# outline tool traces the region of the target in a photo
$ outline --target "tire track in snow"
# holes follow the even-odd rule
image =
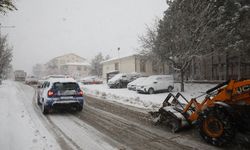
[[[47,130],[51,133],[52,133],[52,134],[62,150],[72,150],[76,149],[73,143],[69,143],[71,142],[65,140],[65,138],[58,128],[56,128],[53,124],[52,125],[49,121],[47,117],[43,115],[40,108],[37,104],[36,102],[37,92],[34,87],[35,92],[31,103],[32,103],[31,106],[33,109],[35,113],[39,119],[40,120],[41,120]],[[20,87],[19,87],[20,89],[18,90],[24,90]],[[28,107],[27,105],[26,107]]]
[[[151,116],[146,112],[148,111],[124,105],[115,102],[111,102],[104,99],[104,100],[101,99],[88,96],[85,95],[85,99],[86,105],[90,108],[95,109],[101,112],[102,116],[108,113],[109,115],[121,118],[127,121],[127,122],[131,122],[137,126],[144,129],[145,130],[147,130],[153,134],[155,134],[162,139],[163,139],[171,143],[176,143],[177,147],[179,146],[177,145],[183,146],[187,148],[208,150],[212,148],[213,149],[218,149],[202,141],[198,135],[192,131],[184,131],[181,133],[174,134],[169,131],[169,128],[165,127],[164,125],[160,126],[155,126],[152,124],[152,120]],[[103,127],[98,127],[102,130]],[[84,108],[83,112],[87,110],[85,109]]]
[[[36,99],[36,93],[33,97],[33,99],[32,103],[35,110],[37,114],[46,125],[46,128],[53,133],[57,141],[60,145],[63,150],[71,150],[78,149],[76,150],[91,149],[97,149],[95,150],[102,149],[110,150],[114,149],[113,146],[117,147],[122,144],[120,144],[105,137],[98,131],[93,128],[92,130],[88,125],[81,120],[80,120],[76,117],[68,113],[61,113],[59,114],[55,113],[49,114],[46,116],[43,115],[40,108],[37,104]],[[99,137],[94,137],[92,136],[93,138],[94,139],[89,139],[88,143],[84,142],[88,137],[84,136],[84,133],[91,136],[92,134],[97,134]],[[97,138],[98,144],[102,146],[104,147],[102,147],[98,146],[97,143],[91,141],[96,140],[96,138]],[[73,129],[71,130],[77,129],[77,132],[74,132],[68,129]],[[104,141],[104,142],[100,139],[98,138],[103,137]],[[92,133],[88,132],[89,130],[93,132]]]
[[[49,123],[53,126],[53,129],[57,131],[57,134],[59,131],[60,135],[61,135],[65,138],[64,139],[66,138],[68,142],[69,141],[77,150],[83,150],[80,146],[75,143],[69,136],[66,136],[68,135],[64,133],[52,120],[50,116],[45,117],[47,118]],[[65,142],[64,143],[65,145]]]
[[[24,108],[25,109],[21,112],[25,113],[23,115],[24,118],[24,115],[28,115],[29,121],[29,123],[33,124],[34,129],[36,129],[34,132],[35,136],[39,136],[40,138],[39,140],[43,141],[45,143],[50,144],[49,149],[61,149],[60,146],[61,145],[57,143],[53,136],[54,135],[51,135],[44,124],[43,120],[39,118],[39,117],[36,113],[35,107],[33,107],[33,99],[35,91],[33,88],[22,83],[18,82],[13,82],[12,80],[11,84],[17,89],[20,99],[19,99],[22,104]],[[34,142],[37,142],[37,139],[34,139]],[[49,148],[44,148],[47,149]]]
[[[153,133],[148,130],[143,128],[138,125],[131,122],[127,120],[114,115],[85,105],[83,112],[79,114],[81,119],[85,122],[89,124],[97,129],[101,132],[107,135],[120,143],[124,143],[127,146],[132,149],[152,149],[156,150],[179,149],[183,150],[184,149],[193,149],[189,147],[172,141]]]

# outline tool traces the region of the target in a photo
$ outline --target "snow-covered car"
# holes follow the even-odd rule
[[[27,76],[25,80],[25,83],[29,85],[33,85],[38,84],[38,79],[34,76]]]
[[[62,75],[54,74],[56,75],[49,75],[44,77],[44,79],[57,78],[68,78],[70,76]]]
[[[144,81],[147,77],[141,77],[139,78],[138,78],[135,80],[129,83],[128,83],[127,87],[129,90],[133,90],[136,91],[136,86],[140,83]]]
[[[37,101],[38,105],[41,105],[43,114],[46,114],[50,112],[54,109],[61,109],[68,108],[72,109],[76,111],[81,111],[83,108],[84,101],[83,94],[78,84],[74,79],[70,78],[53,78],[46,80],[39,89],[38,92],[41,92],[38,94]]]
[[[101,79],[96,76],[90,76],[88,77],[87,77],[80,79],[80,82],[84,84],[102,84],[103,82]]]
[[[109,80],[108,81],[108,86],[111,88],[126,88],[128,83],[131,82],[139,77],[140,75],[136,73],[130,73],[132,74],[124,73],[120,73],[118,74],[117,74]]]
[[[156,92],[163,91],[169,91],[169,92],[173,90],[174,86],[174,80],[173,75],[155,75],[148,77],[148,78],[136,86],[136,89],[138,93],[147,93],[152,94]]]

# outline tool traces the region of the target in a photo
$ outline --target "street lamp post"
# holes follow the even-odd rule
[[[117,50],[118,50],[118,54],[119,64],[119,69],[121,73],[121,65],[120,52],[119,54],[120,50],[120,47],[118,47]]]

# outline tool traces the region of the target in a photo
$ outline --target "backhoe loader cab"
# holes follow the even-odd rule
[[[246,80],[240,81],[231,80],[222,83],[213,88],[206,91],[206,97],[202,102],[198,102],[196,97],[188,101],[180,92],[175,95],[171,93],[167,96],[163,103],[162,107],[156,112],[150,112],[153,117],[155,118],[154,121],[157,124],[164,122],[169,126],[173,132],[179,131],[183,128],[189,126],[196,125],[201,136],[205,141],[213,145],[220,146],[224,145],[231,141],[234,137],[237,131],[241,130],[245,131],[250,129],[250,80]]]

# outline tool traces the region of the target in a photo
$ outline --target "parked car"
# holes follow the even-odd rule
[[[136,89],[138,93],[147,93],[152,94],[156,92],[163,91],[169,91],[169,92],[173,90],[174,86],[174,80],[173,75],[155,75],[148,77],[148,78],[139,84],[137,85]]]
[[[129,83],[128,84],[127,86],[128,90],[132,90],[136,91],[136,86],[140,83],[144,81],[147,77],[141,77],[139,78],[138,78],[135,80]]]
[[[33,85],[38,84],[38,79],[34,76],[27,76],[25,80],[25,83],[29,85]]]
[[[47,80],[46,80],[38,90],[38,94],[37,101],[38,105],[41,105],[43,114],[46,114],[50,112],[54,109],[63,109],[68,108],[72,109],[76,111],[81,111],[83,108],[84,101],[83,94],[78,84],[74,79],[70,78],[51,78]]]
[[[128,83],[131,82],[141,76],[139,75],[141,74],[135,73],[129,73],[131,74],[125,73],[121,73],[117,74],[109,80],[108,81],[108,86],[111,88],[126,88]]]
[[[70,77],[66,75],[62,75],[54,74],[55,75],[50,75],[43,77],[44,79],[57,78],[68,78]]]
[[[87,77],[80,79],[80,82],[84,84],[102,84],[103,82],[101,79],[96,76],[90,76],[88,77]]]

